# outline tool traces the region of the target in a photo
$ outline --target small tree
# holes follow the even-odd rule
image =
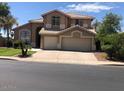
[[[31,47],[28,43],[22,41],[18,42],[20,43],[21,53],[22,51],[22,56],[24,57],[28,56],[28,50],[32,48]]]
[[[106,35],[116,33],[121,31],[121,23],[120,22],[122,19],[119,15],[115,14],[114,15],[111,11],[110,13],[107,13],[103,20],[101,25],[99,27],[99,32],[97,33]]]
[[[102,49],[106,52],[107,52],[108,55],[110,59],[119,59],[124,60],[124,33],[120,33],[118,34],[114,34],[108,35],[105,37],[104,38],[104,45],[102,45]]]
[[[115,34],[121,31],[121,20],[122,20],[121,16],[118,15],[111,12],[109,13],[107,13],[105,17],[104,16],[103,20],[100,25],[98,25],[97,33],[96,40],[99,41],[100,41],[101,46],[100,44],[101,48],[104,44],[104,40],[105,42],[104,37],[105,39],[107,34],[108,35]]]

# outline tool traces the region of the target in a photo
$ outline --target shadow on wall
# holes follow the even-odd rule
[[[40,37],[39,33],[42,28],[41,26],[39,27],[37,27],[36,32],[36,37],[35,35],[36,39],[35,38],[36,41],[36,48],[40,48]]]

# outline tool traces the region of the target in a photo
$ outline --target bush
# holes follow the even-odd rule
[[[114,54],[114,50],[112,45],[103,45],[102,48],[102,50],[106,52],[110,58],[111,60]]]
[[[31,45],[28,43],[21,41],[19,41],[20,49],[21,47],[22,55],[20,56],[25,57],[30,56],[28,54],[28,50],[31,49]]]
[[[119,33],[121,34],[113,34],[105,36],[102,40],[103,44],[102,45],[102,50],[106,52],[111,60],[112,59],[124,60],[124,33]]]
[[[15,49],[19,49],[20,47],[20,40],[18,40],[14,42],[13,46]]]
[[[124,46],[119,49],[119,53],[117,57],[119,58],[117,59],[124,60]]]
[[[101,51],[101,44],[100,40],[95,39],[97,40],[95,40],[96,49],[97,51]]]

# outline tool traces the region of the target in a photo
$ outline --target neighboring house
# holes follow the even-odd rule
[[[50,11],[42,15],[43,19],[31,20],[30,19],[29,23],[23,25],[15,28],[13,29],[15,32],[15,40],[19,40],[20,39],[25,41],[30,42],[33,47],[38,47],[44,49],[51,49],[68,50],[85,51],[94,51],[95,49],[95,37],[96,33],[94,29],[91,26],[91,24],[94,18],[90,16],[86,16],[74,14],[65,13],[61,11],[57,10],[52,10],[54,11]]]

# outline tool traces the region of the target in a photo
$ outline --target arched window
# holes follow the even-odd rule
[[[31,34],[30,30],[21,30],[20,33],[20,39],[25,42],[30,44],[31,42]]]

